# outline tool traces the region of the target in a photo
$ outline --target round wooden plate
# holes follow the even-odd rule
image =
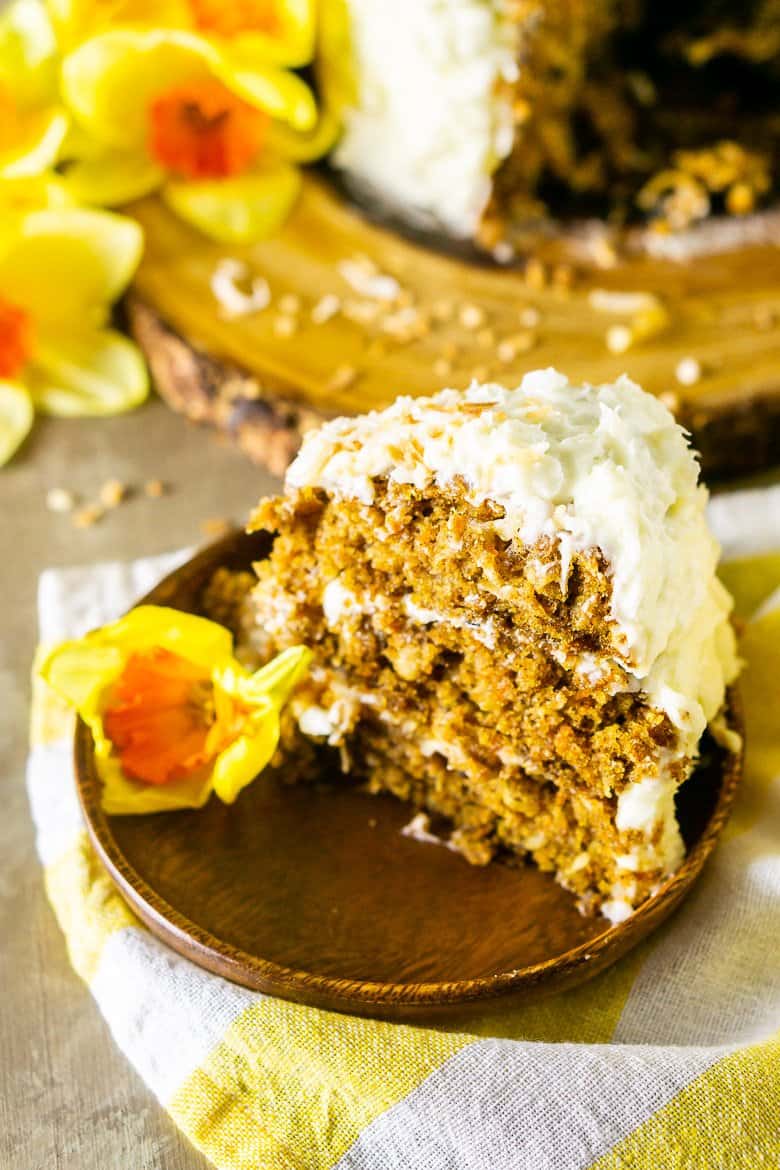
[[[94,847],[125,900],[158,937],[201,966],[245,986],[301,1002],[354,1013],[395,1019],[433,1017],[510,996],[529,997],[578,984],[606,968],[658,926],[691,888],[726,823],[741,771],[741,757],[708,742],[700,767],[680,792],[677,806],[688,851],[683,867],[627,921],[609,929],[603,917],[582,918],[571,895],[532,866],[495,863],[479,869],[449,850],[400,835],[414,810],[391,797],[369,796],[339,777],[324,775],[318,785],[285,785],[283,776],[267,774],[246,789],[232,807],[212,799],[204,809],[143,816],[111,817],[103,812],[90,732],[79,722],[75,740],[76,773],[80,798]],[[217,567],[247,568],[269,551],[264,535],[233,534],[200,553],[157,586],[144,601],[198,612],[204,588]],[[736,694],[730,696],[730,724],[741,730]]]

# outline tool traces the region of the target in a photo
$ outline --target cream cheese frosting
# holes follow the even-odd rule
[[[736,676],[738,665],[729,615],[732,600],[714,575],[719,549],[705,522],[706,491],[698,482],[698,465],[684,432],[664,405],[625,376],[605,386],[573,385],[560,373],[549,369],[528,373],[517,389],[474,383],[465,391],[447,389],[430,398],[399,397],[387,410],[333,420],[307,436],[287,475],[288,488],[321,487],[335,496],[372,503],[377,477],[423,489],[464,480],[470,502],[495,501],[503,506],[504,518],[493,522],[502,538],[532,544],[545,535],[558,541],[563,573],[573,551],[600,548],[611,569],[614,660],[632,676],[651,704],[666,712],[679,732],[679,755],[694,755],[701,734],[722,705],[726,685]]]
[[[511,150],[515,130],[509,98],[501,96],[499,82],[513,80],[517,73],[516,22],[508,21],[504,4],[475,0],[395,0],[393,4],[366,0],[349,0],[351,63],[335,60],[328,68],[350,71],[356,101],[342,111],[343,132],[333,160],[386,203],[398,205],[407,216],[438,225],[457,236],[472,236],[491,193],[491,173]]]

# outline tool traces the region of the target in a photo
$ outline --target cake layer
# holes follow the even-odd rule
[[[302,739],[339,749],[344,770],[453,822],[453,841],[471,861],[486,862],[499,850],[528,855],[582,897],[584,906],[621,918],[679,865],[684,852],[675,813],[675,793],[693,768],[703,728],[717,715],[736,668],[727,597],[713,575],[717,549],[707,530],[695,459],[666,409],[624,378],[614,386],[573,387],[553,371],[541,371],[512,392],[497,386],[473,386],[466,392],[445,391],[431,399],[400,399],[384,412],[331,422],[309,436],[288,474],[284,496],[260,503],[250,526],[275,533],[271,555],[258,568],[251,636],[262,658],[299,642],[313,649],[311,672],[289,703],[288,714]]]
[[[308,436],[286,479],[291,488],[320,487],[338,499],[373,502],[376,480],[410,484],[420,490],[463,483],[467,502],[493,510],[483,521],[511,550],[506,577],[513,577],[512,555],[549,537],[559,553],[561,581],[566,584],[576,553],[601,565],[602,579],[609,579],[608,615],[599,610],[601,648],[607,647],[654,703],[667,713],[693,749],[721,703],[726,683],[736,672],[734,641],[728,621],[730,601],[714,574],[718,550],[705,522],[706,491],[698,485],[698,469],[683,432],[664,405],[624,377],[612,386],[573,386],[555,370],[528,373],[517,390],[475,384],[463,393],[447,389],[431,399],[399,398],[389,409],[349,419],[336,419]]]

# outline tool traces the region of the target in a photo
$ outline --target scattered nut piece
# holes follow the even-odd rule
[[[127,486],[119,480],[114,478],[107,481],[101,486],[99,493],[99,501],[106,508],[115,508],[125,499],[128,494],[128,490]]]
[[[401,292],[400,284],[393,276],[380,272],[373,260],[364,254],[341,261],[336,267],[345,281],[359,294],[378,300],[391,301],[396,299]]]
[[[496,351],[498,359],[504,364],[511,364],[515,359],[517,355],[517,350],[511,340],[507,339],[499,343]]]
[[[515,258],[515,252],[514,248],[510,242],[505,240],[501,240],[492,248],[492,256],[497,263],[502,265],[510,263]]]
[[[77,500],[73,492],[63,488],[52,488],[47,492],[45,501],[47,509],[52,512],[63,513],[70,512],[74,507]]]
[[[279,298],[277,307],[282,314],[293,316],[300,312],[301,306],[301,298],[295,294],[285,294]]]
[[[234,320],[265,309],[271,302],[271,291],[268,282],[262,277],[250,278],[250,272],[245,262],[232,257],[225,257],[219,261],[210,279],[211,290],[219,306],[219,316],[225,320]],[[239,280],[249,285],[249,292],[242,291],[237,284]]]
[[[162,480],[158,479],[153,479],[146,482],[144,486],[144,491],[146,496],[152,498],[161,498],[166,492],[166,486]]]
[[[702,369],[698,360],[693,357],[687,357],[680,360],[677,365],[675,371],[675,377],[680,384],[686,386],[691,386],[697,383],[702,377]]]
[[[613,313],[617,315],[631,315],[640,311],[654,308],[660,304],[659,298],[651,292],[639,291],[623,291],[600,288],[594,288],[588,294],[588,302],[591,308],[600,312]]]
[[[520,323],[527,328],[534,328],[539,324],[541,317],[539,310],[534,306],[525,306],[520,310],[519,317]]]
[[[341,299],[335,294],[329,293],[322,296],[313,307],[311,311],[311,319],[314,324],[319,325],[324,324],[341,311]]]
[[[343,364],[335,369],[333,373],[326,383],[326,389],[332,391],[338,391],[346,389],[355,382],[358,376],[358,371],[353,365]]]
[[[280,316],[275,318],[273,325],[274,333],[280,337],[292,337],[297,331],[298,327],[295,318],[288,316]]]
[[[681,405],[679,396],[673,391],[664,391],[658,395],[659,400],[673,413],[677,413]]]
[[[610,352],[616,354],[620,354],[624,353],[629,349],[633,342],[633,336],[631,331],[626,325],[613,325],[607,330],[606,337],[606,345]]]
[[[104,514],[104,510],[97,505],[87,505],[74,513],[72,520],[74,527],[83,528],[91,527],[101,519]]]
[[[485,323],[485,314],[481,307],[473,304],[464,304],[461,309],[459,315],[460,322],[463,327],[470,330],[477,330]]]

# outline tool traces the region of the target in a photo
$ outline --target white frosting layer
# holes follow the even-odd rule
[[[490,175],[512,148],[513,127],[510,103],[495,92],[500,77],[511,79],[516,75],[515,27],[502,14],[503,5],[485,0],[397,0],[393,3],[378,3],[374,0],[349,0],[353,59],[350,66],[357,92],[356,107],[343,111],[344,131],[334,156],[336,163],[382,197],[422,220],[434,220],[455,236],[472,236],[490,194]]]
[[[601,549],[611,569],[614,660],[627,670],[651,703],[666,712],[680,732],[679,755],[692,755],[705,726],[722,704],[725,687],[737,674],[734,638],[728,619],[731,600],[714,575],[719,550],[705,523],[706,490],[698,484],[698,467],[683,432],[665,407],[625,377],[605,386],[573,386],[554,369],[528,373],[518,389],[473,384],[467,391],[444,390],[431,399],[401,397],[385,411],[334,420],[308,435],[287,474],[288,487],[319,486],[337,496],[371,503],[377,476],[423,488],[464,479],[471,502],[497,501],[506,514],[494,524],[501,537],[531,544],[546,535],[558,540],[564,564],[575,550]]]

